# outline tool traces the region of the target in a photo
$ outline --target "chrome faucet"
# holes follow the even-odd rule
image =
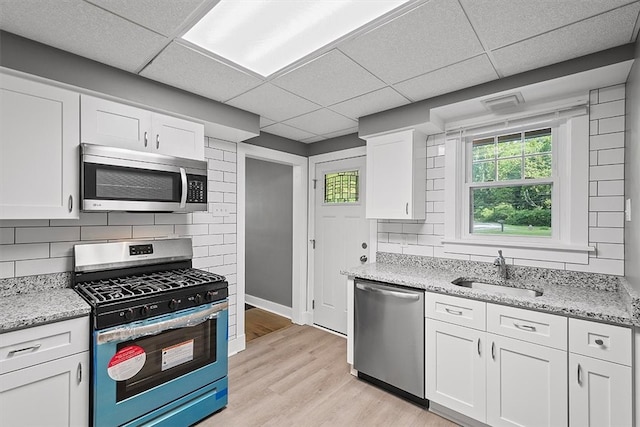
[[[499,275],[501,278],[506,280],[508,277],[506,264],[505,259],[502,254],[502,250],[498,250],[498,255],[499,255],[494,261],[494,265],[498,266]]]

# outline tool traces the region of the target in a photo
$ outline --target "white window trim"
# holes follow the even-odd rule
[[[495,256],[497,249],[505,248],[505,254],[513,258],[589,264],[589,253],[596,249],[588,246],[589,122],[586,106],[581,106],[560,112],[556,111],[511,121],[507,118],[498,123],[494,123],[448,134],[445,143],[445,211],[455,213],[445,218],[445,232],[443,243],[445,253],[487,256]],[[552,238],[532,238],[512,236],[481,236],[468,233],[469,204],[465,187],[466,138],[470,135],[507,132],[511,129],[521,129],[527,126],[552,127],[561,140],[553,144],[554,180],[553,221],[552,226],[553,234]]]

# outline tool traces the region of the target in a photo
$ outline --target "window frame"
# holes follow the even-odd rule
[[[355,167],[357,168],[341,169],[332,169],[325,172],[322,177],[322,181],[320,187],[322,193],[322,206],[357,206],[362,204],[362,192],[364,189],[362,185],[363,172],[361,167]],[[325,189],[326,182],[326,175],[339,173],[344,172],[353,172],[357,170],[357,174],[358,180],[357,179],[358,193],[358,201],[354,202],[325,202],[326,188]]]
[[[444,254],[449,257],[468,256],[495,256],[497,249],[505,249],[505,256],[522,259],[589,264],[589,254],[596,249],[588,245],[589,223],[589,126],[588,108],[583,104],[555,111],[506,118],[483,123],[474,123],[473,128],[466,129],[462,126],[447,132],[445,142],[445,210],[454,214],[445,216],[444,237],[442,241]],[[470,136],[477,138],[482,135],[507,133],[511,130],[544,127],[556,128],[552,150],[552,170],[554,175],[554,186],[552,198],[552,237],[507,236],[474,234],[469,232],[471,203],[468,191],[464,192],[467,181],[467,148],[466,139]]]

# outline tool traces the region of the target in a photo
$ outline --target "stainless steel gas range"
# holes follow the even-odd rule
[[[92,425],[97,426],[184,426],[192,424],[227,405],[228,337],[228,283],[223,276],[192,268],[192,247],[190,238],[165,240],[75,245],[74,289],[92,306],[92,412]]]

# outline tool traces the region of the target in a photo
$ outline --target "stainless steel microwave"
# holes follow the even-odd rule
[[[207,162],[106,146],[82,143],[81,148],[81,188],[82,210],[87,211],[136,211],[159,212],[190,212],[207,210]]]

